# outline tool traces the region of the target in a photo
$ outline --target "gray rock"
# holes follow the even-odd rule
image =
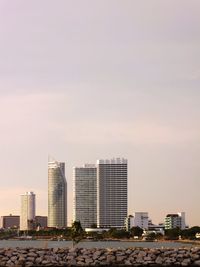
[[[93,261],[93,260],[89,258],[87,258],[86,260],[85,258],[85,262],[88,266],[89,265],[94,262]]]
[[[39,257],[35,259],[35,263],[38,264],[40,264],[43,260],[43,258],[41,257]]]
[[[45,260],[43,260],[42,263],[44,265],[46,265],[50,263],[49,261]]]
[[[191,260],[189,259],[184,259],[181,264],[183,266],[188,266],[191,262]]]
[[[71,266],[75,266],[77,263],[75,259],[71,259],[70,262],[69,260],[67,264]]]
[[[17,257],[15,256],[13,256],[9,259],[13,262],[15,262],[17,259]]]
[[[191,257],[193,261],[198,260],[200,257],[200,255],[198,254],[192,254]]]
[[[78,261],[77,264],[78,266],[82,266],[86,264],[85,263],[81,261]]]
[[[118,263],[122,263],[127,257],[125,256],[118,256],[117,254],[116,259],[117,264]]]
[[[155,261],[155,263],[161,265],[163,262],[163,258],[159,256],[158,256]]]
[[[33,257],[28,257],[27,256],[26,261],[34,262],[35,260],[35,258]]]
[[[194,262],[195,265],[200,266],[200,260],[198,260]]]
[[[132,264],[129,260],[125,260],[124,264],[128,266],[128,265],[132,265]]]
[[[26,255],[29,257],[37,257],[37,254],[34,252],[30,252]]]
[[[96,251],[93,255],[93,259],[95,260],[99,258],[101,256],[102,252],[100,251]]]
[[[115,256],[113,255],[107,255],[106,261],[109,263],[112,262],[116,261],[115,260]]]

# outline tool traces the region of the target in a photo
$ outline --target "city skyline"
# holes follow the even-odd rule
[[[0,215],[20,214],[20,200],[18,196],[23,192],[32,191],[37,195],[37,215],[47,215],[48,203],[47,154],[53,154],[57,160],[66,162],[66,176],[68,184],[68,224],[72,219],[72,168],[87,163],[92,163],[101,158],[123,157],[128,159],[129,164],[128,201],[128,214],[138,211],[148,211],[153,221],[160,223],[168,212],[186,211],[188,225],[200,225],[199,199],[200,175],[200,89],[200,30],[199,1],[194,0],[160,1],[152,0],[147,2],[130,0],[122,1],[95,1],[87,0],[78,2],[45,0],[40,3],[22,0],[11,3],[5,0],[0,0],[0,118],[1,122],[0,141],[1,152],[0,157],[1,166],[0,171],[1,186],[0,203]]]

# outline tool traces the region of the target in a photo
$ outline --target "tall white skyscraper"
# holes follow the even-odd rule
[[[48,162],[48,227],[53,227],[62,228],[67,226],[67,185],[65,175],[65,163],[53,160]]]
[[[26,193],[21,195],[21,207],[20,224],[20,230],[24,231],[28,230],[32,230],[34,226],[35,214],[35,194],[32,192],[26,192]]]
[[[82,167],[74,167],[73,170],[73,221],[80,221],[83,228],[91,227],[92,224],[97,224],[97,169],[95,165],[90,164],[86,164]]]
[[[98,160],[97,163],[97,227],[113,227],[120,228],[124,227],[124,221],[127,216],[127,199],[128,195],[127,190],[127,178],[128,180],[127,171],[127,159],[117,158],[118,159],[104,160]]]

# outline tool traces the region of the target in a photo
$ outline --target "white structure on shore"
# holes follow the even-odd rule
[[[48,165],[48,227],[53,227],[62,228],[67,226],[67,185],[65,175],[65,163],[63,162],[58,162],[54,160],[49,160]]]
[[[103,159],[97,161],[97,226],[101,228],[111,228],[109,227],[124,228],[124,220],[127,216],[127,159],[119,158],[108,160],[101,160]]]
[[[32,230],[34,228],[35,212],[35,194],[32,192],[26,192],[26,193],[21,195],[21,206],[20,223],[20,230],[24,231],[28,230]]]
[[[165,229],[169,229],[180,228],[182,230],[184,230],[186,228],[185,217],[185,212],[179,212],[175,214],[167,214],[165,218]]]
[[[74,167],[73,170],[73,221],[80,221],[83,228],[90,228],[92,224],[93,225],[97,225],[97,170],[96,165],[92,164],[86,164],[82,167]]]

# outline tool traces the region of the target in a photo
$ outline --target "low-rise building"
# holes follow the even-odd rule
[[[7,216],[1,216],[0,221],[0,228],[9,229],[13,228],[18,229],[20,224],[20,216],[18,215],[13,215],[11,214]]]
[[[133,227],[133,223],[134,219],[133,215],[129,215],[129,216],[125,218],[125,227],[126,231],[131,231],[129,230]]]
[[[181,228],[179,229],[184,230],[186,228],[185,217],[185,212],[178,212],[180,213],[172,214],[167,214],[167,216],[165,218],[165,230],[173,229],[177,228]]]
[[[35,216],[35,221],[36,227],[42,228],[46,228],[47,226],[47,216]]]
[[[148,212],[135,212],[133,215],[133,227],[139,227],[143,229],[148,229],[148,220],[149,222]]]

